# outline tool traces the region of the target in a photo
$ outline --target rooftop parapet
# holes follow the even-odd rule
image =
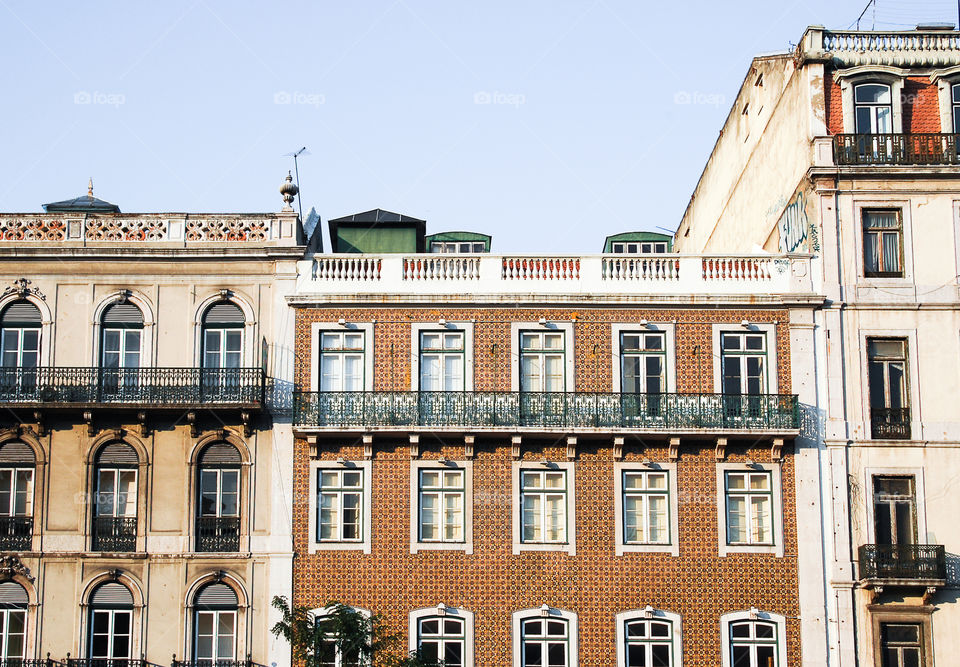
[[[960,64],[960,32],[949,27],[929,28],[919,27],[915,30],[903,31],[831,31],[819,26],[812,26],[807,29],[798,48],[798,55],[802,62],[825,62],[840,67],[875,65],[898,67],[942,67]]]

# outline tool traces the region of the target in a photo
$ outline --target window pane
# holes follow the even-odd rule
[[[425,471],[421,471],[421,487],[438,487],[440,484],[440,471]]]
[[[739,497],[730,497],[728,501],[727,532],[729,543],[738,543],[746,541],[745,527],[746,519],[746,512],[744,499]]]

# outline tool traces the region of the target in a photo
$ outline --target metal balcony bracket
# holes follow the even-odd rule
[[[199,425],[197,423],[197,416],[195,412],[189,411],[186,415],[186,420],[190,427],[190,433],[191,437],[195,438],[199,437],[200,433]]]
[[[522,437],[519,435],[515,435],[511,437],[511,452],[513,460],[520,460],[522,456],[521,447]]]
[[[318,436],[312,435],[306,438],[309,450],[309,457],[312,459],[317,459],[319,454],[318,449]]]
[[[373,434],[365,434],[362,436],[363,448],[363,454],[365,459],[372,459],[373,455]]]
[[[475,453],[475,436],[471,435],[464,435],[464,455],[465,459],[470,460],[474,459]]]
[[[147,422],[147,414],[145,411],[137,412],[137,419],[139,426],[139,434],[145,437],[149,435],[149,430]]]
[[[419,458],[420,452],[419,444],[420,436],[419,434],[409,434],[409,455],[411,459]]]
[[[784,438],[774,438],[772,443],[771,450],[771,460],[774,462],[780,462],[783,460],[783,456],[782,451],[784,443]]]
[[[618,461],[623,460],[624,454],[624,449],[625,437],[619,436],[614,438],[613,443],[613,451],[614,459]]]
[[[83,414],[83,419],[87,426],[87,436],[92,437],[97,433],[93,421],[93,415],[92,411],[85,411]]]
[[[577,436],[567,436],[566,441],[566,456],[568,461],[574,461],[577,456]]]
[[[937,588],[932,586],[926,588],[922,596],[922,601],[924,605],[929,605],[932,598],[937,592]]]
[[[727,438],[721,437],[716,439],[715,457],[716,461],[723,461],[726,456]]]
[[[668,451],[668,456],[671,461],[677,461],[679,458],[680,438],[676,437],[674,438],[670,438],[669,442]]]
[[[44,421],[44,415],[42,411],[38,410],[33,412],[33,416],[35,421],[37,425],[37,434],[42,437],[46,435],[46,427]]]
[[[241,413],[242,429],[244,437],[250,437],[252,433],[251,416],[249,412],[243,411]]]

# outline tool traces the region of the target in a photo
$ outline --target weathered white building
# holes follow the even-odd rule
[[[951,665],[960,651],[960,608],[958,604],[960,532],[954,513],[957,476],[960,472],[960,416],[955,405],[960,383],[960,134],[960,33],[935,25],[904,32],[838,32],[809,27],[795,52],[757,57],[752,63],[677,232],[674,245],[681,252],[737,252],[761,247],[770,252],[812,252],[814,287],[828,299],[815,319],[817,400],[807,409],[806,454],[818,463],[798,482],[820,492],[823,518],[800,515],[801,604],[804,633],[804,665]]]

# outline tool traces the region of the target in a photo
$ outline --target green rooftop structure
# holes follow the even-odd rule
[[[653,232],[626,232],[606,237],[603,253],[622,254],[643,254],[666,253],[672,252],[672,236]]]
[[[432,253],[489,253],[492,239],[490,235],[473,232],[461,231],[449,231],[426,236],[426,251]]]
[[[332,253],[418,253],[425,251],[425,221],[408,216],[378,209],[330,220],[328,224]]]

